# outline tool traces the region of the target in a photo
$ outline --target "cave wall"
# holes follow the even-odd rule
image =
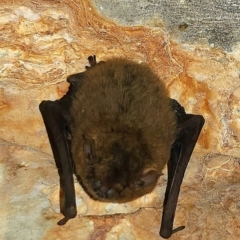
[[[238,213],[240,206],[239,196],[240,116],[239,100],[240,94],[240,86],[239,27],[238,29],[240,3],[236,1],[215,1],[211,4],[204,1],[136,1],[114,1],[64,0],[60,1],[17,0],[13,1],[1,1],[0,6],[0,144],[1,151],[0,166],[1,201],[0,214],[2,221],[0,227],[0,235],[2,239],[147,239],[159,239],[158,233],[162,209],[162,202],[167,177],[165,172],[158,185],[152,193],[128,204],[106,204],[92,201],[76,183],[79,216],[62,227],[55,225],[60,218],[58,196],[58,179],[46,133],[38,107],[39,103],[46,99],[55,100],[64,95],[68,88],[66,77],[73,73],[84,71],[89,55],[95,54],[98,60],[106,60],[112,57],[123,57],[148,64],[159,76],[165,84],[171,97],[177,99],[185,108],[187,112],[204,115],[206,122],[191,160],[181,191],[176,217],[175,226],[186,225],[186,229],[172,236],[173,239],[238,239],[240,234]]]

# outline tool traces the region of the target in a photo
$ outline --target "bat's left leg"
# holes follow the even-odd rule
[[[173,223],[179,194],[181,185],[187,165],[191,156],[193,150],[197,141],[199,135],[204,124],[204,118],[200,115],[196,115],[186,114],[183,108],[177,103],[178,118],[181,122],[179,124],[179,130],[178,135],[171,149],[171,156],[168,162],[168,181],[165,195],[160,234],[164,238],[168,238],[175,232],[180,230],[184,228],[184,226],[178,228],[173,231]]]

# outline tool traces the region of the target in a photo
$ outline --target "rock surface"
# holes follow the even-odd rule
[[[226,1],[226,0],[201,1],[197,0],[144,0],[138,1],[120,0],[93,0],[94,5],[95,5],[100,13],[115,21],[120,24],[129,26],[142,25],[165,27],[166,31],[170,33],[172,37],[183,43],[200,42],[210,44],[210,46],[214,48],[219,47],[229,51],[234,49],[239,40],[240,32],[239,28],[240,22],[240,2],[237,0]]]
[[[119,56],[149,64],[165,83],[171,97],[177,99],[185,108],[187,112],[204,115],[206,122],[191,160],[182,187],[174,226],[186,225],[186,229],[173,235],[171,239],[239,239],[240,177],[239,171],[240,155],[240,110],[239,106],[240,90],[240,49],[236,47],[233,52],[225,52],[220,49],[214,49],[207,45],[184,43],[178,43],[171,38],[161,26],[134,26],[126,27],[120,26],[99,15],[89,0],[40,1],[18,0],[11,2],[2,0],[0,4],[0,127],[0,156],[0,194],[1,198],[0,213],[1,218],[0,231],[1,239],[121,239],[161,239],[158,235],[162,210],[162,204],[167,176],[165,171],[154,191],[150,194],[127,204],[106,204],[91,200],[76,182],[79,216],[61,227],[56,224],[62,217],[59,213],[58,178],[44,126],[38,108],[39,103],[45,99],[55,100],[64,95],[69,87],[65,80],[68,75],[84,70],[89,55],[96,54],[99,61]]]

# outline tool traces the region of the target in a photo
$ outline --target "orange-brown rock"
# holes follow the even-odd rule
[[[240,70],[239,46],[231,53],[198,44],[193,45],[174,42],[161,26],[149,27],[140,26],[130,27],[120,26],[98,14],[89,0],[65,0],[59,1],[41,0],[2,0],[0,4],[0,120],[0,180],[0,214],[1,218],[0,233],[1,239],[135,239],[160,239],[158,234],[161,219],[162,205],[167,176],[165,171],[156,188],[152,193],[127,204],[117,204],[101,203],[91,200],[76,182],[77,193],[78,216],[61,227],[56,224],[62,217],[59,213],[58,190],[58,177],[45,129],[38,107],[39,103],[45,99],[55,100],[64,95],[68,88],[66,77],[71,74],[85,70],[88,55],[96,54],[99,60],[105,60],[112,57],[122,57],[149,64],[167,86],[170,96],[178,100],[185,108],[187,112],[204,115],[206,122],[191,160],[183,183],[174,226],[186,225],[186,229],[172,236],[172,239],[240,239],[239,223],[240,197],[240,174],[239,170],[240,142],[239,106],[240,90],[239,80]]]

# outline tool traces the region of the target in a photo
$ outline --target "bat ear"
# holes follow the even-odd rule
[[[149,187],[156,184],[157,181],[160,175],[156,170],[149,170],[149,171],[143,174],[140,180],[143,183],[144,187]]]
[[[95,148],[95,144],[94,140],[88,137],[84,136],[83,135],[84,140],[83,149],[84,154],[88,159],[90,164],[91,163],[95,163],[97,159],[96,160]]]

